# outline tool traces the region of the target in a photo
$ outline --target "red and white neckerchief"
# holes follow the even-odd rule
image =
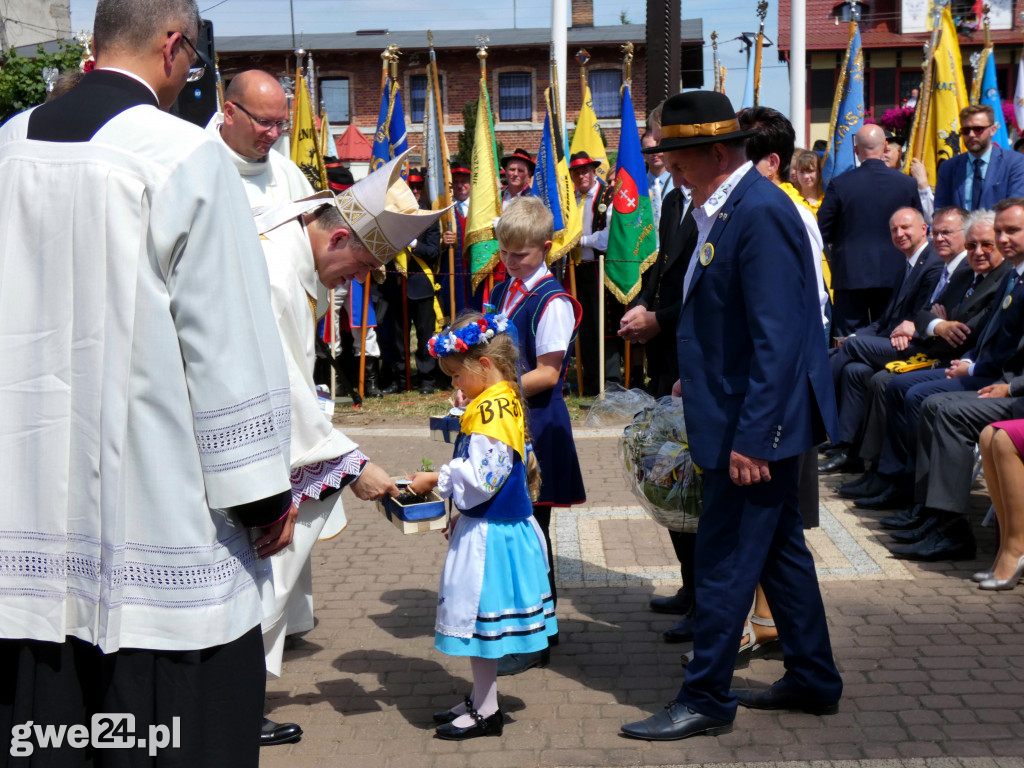
[[[531,293],[526,289],[525,281],[516,277],[511,284],[503,300],[501,312],[509,317],[518,304],[523,300]],[[516,298],[521,295],[521,298]]]

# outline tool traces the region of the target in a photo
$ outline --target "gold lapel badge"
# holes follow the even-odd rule
[[[705,243],[701,249],[699,259],[702,266],[706,267],[710,264],[714,257],[714,246],[710,243]]]
[[[1005,310],[1011,305],[1012,301],[1012,295],[1007,295],[1003,301],[1001,307]]]

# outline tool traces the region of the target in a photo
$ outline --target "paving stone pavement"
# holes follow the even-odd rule
[[[613,430],[593,432],[580,428],[576,439],[590,502],[555,514],[555,560],[560,587],[558,611],[562,642],[553,652],[550,667],[499,680],[499,702],[507,715],[504,736],[453,743],[432,738],[431,712],[456,704],[471,687],[468,661],[442,655],[432,647],[436,588],[447,544],[439,533],[403,536],[370,505],[347,493],[348,528],[332,541],[320,543],[313,555],[317,625],[285,659],[282,679],[268,681],[268,717],[301,723],[306,733],[298,744],[263,749],[260,764],[266,768],[316,766],[459,768],[463,766],[752,766],[768,768],[1024,768],[1024,586],[1010,592],[982,593],[968,579],[995,551],[994,533],[977,525],[989,503],[982,490],[973,494],[980,558],[974,562],[917,564],[889,559],[876,513],[863,514],[831,493],[841,476],[822,477],[822,527],[807,534],[818,565],[836,659],[846,685],[839,715],[827,717],[739,709],[733,733],[661,744],[621,738],[618,726],[657,711],[674,696],[682,680],[679,656],[689,645],[666,645],[659,635],[674,619],[649,612],[648,599],[675,590],[679,574],[666,533],[641,511],[624,487]],[[363,450],[397,476],[416,469],[424,456],[438,464],[450,458],[450,446],[430,440],[425,427],[392,423],[348,430]],[[764,660],[736,674],[735,687],[765,686],[782,675],[782,662]]]

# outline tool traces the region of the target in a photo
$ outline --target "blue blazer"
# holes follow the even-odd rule
[[[896,291],[905,270],[906,257],[893,245],[889,228],[889,218],[901,207],[911,207],[921,211],[921,203],[916,183],[912,178],[886,166],[880,159],[868,159],[859,166],[833,178],[827,187],[818,215],[819,228],[828,252],[832,289],[837,290],[856,290],[870,288],[889,288]]]
[[[769,461],[797,456],[824,439],[825,434],[838,435],[837,409],[823,335],[810,242],[794,204],[784,193],[752,168],[739,182],[716,217],[705,247],[695,255],[697,262],[677,325],[678,361],[689,444],[693,460],[704,469],[727,469],[731,451]]]
[[[986,170],[980,204],[981,208],[990,209],[999,201],[1008,197],[1024,196],[1024,157],[1019,153],[1004,149],[993,143],[989,165]],[[934,200],[935,209],[951,205],[967,208],[970,202],[965,196],[966,177],[968,172],[970,154],[966,152],[956,155],[939,165]]]

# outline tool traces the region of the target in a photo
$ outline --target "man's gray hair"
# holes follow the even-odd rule
[[[200,18],[196,0],[98,0],[94,23],[94,48],[98,55],[112,48],[119,48],[134,52],[143,52],[155,34],[162,32],[180,31],[191,37],[199,27]],[[197,40],[190,41],[198,45]]]
[[[977,224],[986,224],[994,228],[995,212],[985,209],[979,209],[968,214],[964,221],[963,233],[966,237],[973,226]]]

